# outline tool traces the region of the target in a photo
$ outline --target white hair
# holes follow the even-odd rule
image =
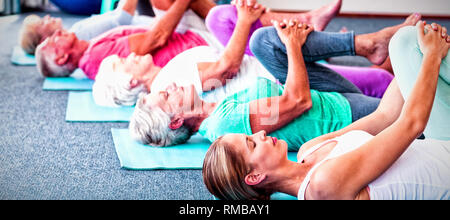
[[[149,106],[145,106],[143,102],[143,95],[138,101],[136,105],[135,110],[130,120],[129,127],[130,136],[135,140],[141,143],[161,147],[180,144],[184,143],[191,137],[193,133],[190,128],[184,125],[179,128],[174,130],[169,128],[169,125],[171,121],[171,116],[159,108],[150,108]]]
[[[120,59],[117,55],[113,55],[106,58],[102,61],[95,79],[95,82],[93,86],[93,95],[95,103],[102,106],[116,107],[121,106],[134,106],[138,98],[139,93],[146,92],[145,85],[141,84],[132,89],[130,85],[133,75],[118,71],[114,71],[113,65],[114,61]]]
[[[37,46],[35,53],[35,57],[38,71],[44,76],[47,77],[66,77],[72,74],[76,68],[72,65],[71,64],[59,65],[55,63],[55,54],[47,52],[46,47],[49,41],[49,37],[47,39]]]

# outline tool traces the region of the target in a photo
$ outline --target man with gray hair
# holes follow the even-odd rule
[[[125,26],[115,28],[89,41],[84,41],[79,39],[72,33],[65,30],[60,30],[54,33],[50,38],[39,45],[36,51],[38,71],[45,76],[55,77],[68,76],[77,68],[81,68],[87,77],[94,80],[101,62],[105,58],[111,55],[117,55],[120,57],[126,57],[133,52],[139,55],[143,55],[152,53],[156,64],[163,67],[169,60],[184,50],[201,45],[206,45],[206,42],[198,35],[189,31],[182,33],[174,32],[185,11],[189,8],[192,2],[203,1],[210,1],[208,0],[176,0],[170,7],[166,14],[159,18],[153,26],[145,27]],[[208,4],[207,7],[213,7]]]
[[[248,22],[256,19],[248,19],[244,25],[237,23],[238,18],[236,9],[234,5],[217,6],[210,10],[206,19],[206,25],[209,30],[232,30],[233,40],[224,44],[225,48],[219,38],[214,37],[215,31],[211,33],[202,29],[191,25],[202,19],[192,13],[184,17],[183,26],[201,36],[207,43],[209,48],[201,46],[186,51],[172,59],[160,72],[153,66],[161,66],[154,60],[156,65],[148,66],[147,59],[139,59],[140,55],[127,57],[113,56],[103,60],[93,87],[93,94],[95,102],[101,106],[135,105],[139,91],[146,92],[160,91],[173,82],[182,85],[194,84],[198,93],[206,100],[213,101],[221,100],[227,96],[248,86],[250,82],[254,82],[258,75],[275,81],[274,77],[269,73],[249,51],[248,46],[248,39],[252,32],[260,26],[257,25],[267,26],[271,25],[270,18],[284,19],[294,16],[301,20],[307,19],[303,22],[313,22],[328,23],[340,9],[340,1],[335,1],[321,8],[305,13],[295,13],[291,14],[272,12],[267,12],[264,7],[253,0],[249,0],[244,4],[255,5],[258,9],[259,13],[255,22]],[[335,83],[336,87],[342,88],[344,87],[354,89],[354,85],[350,83],[346,85]],[[334,77],[329,77],[328,83],[336,81]],[[153,6],[164,8],[164,3]],[[225,27],[220,23],[230,24],[230,27]],[[159,10],[154,11],[157,15],[163,13]],[[245,56],[241,50],[245,48]],[[310,20],[306,18],[315,18],[315,20]],[[207,92],[214,88],[214,92]],[[226,81],[227,86],[223,87]]]

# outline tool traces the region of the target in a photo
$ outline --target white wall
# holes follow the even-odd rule
[[[414,12],[418,12],[427,15],[450,16],[450,0],[343,0],[343,5],[341,11],[342,13],[373,14],[380,14],[403,15],[410,14]],[[332,2],[332,0],[259,0],[260,3],[265,5],[270,8],[284,10],[311,10]]]

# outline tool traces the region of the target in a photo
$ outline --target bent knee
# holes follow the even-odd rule
[[[262,53],[268,49],[269,48],[275,47],[279,40],[276,30],[274,27],[263,27],[265,28],[260,28],[255,31],[252,35],[249,42],[249,47],[253,54],[257,55]]]
[[[407,26],[398,30],[394,35],[390,41],[389,46],[389,50],[390,54],[394,54],[398,53],[401,54],[403,53],[405,48],[407,48],[416,47],[419,52],[420,50],[418,45],[417,28],[414,26]]]

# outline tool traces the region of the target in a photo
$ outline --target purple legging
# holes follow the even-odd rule
[[[381,98],[394,77],[387,71],[379,68],[359,67],[341,66],[325,64],[325,66],[335,71],[357,86],[365,95],[375,97]],[[238,19],[236,6],[230,5],[221,5],[213,8],[209,13],[206,19],[206,25],[210,32],[225,46],[227,45],[232,35]],[[262,23],[259,20],[252,25],[245,50],[245,54],[252,56],[254,56],[249,47],[249,41],[253,33],[259,28],[263,27]]]
[[[359,88],[363,94],[373,97],[382,98],[382,97],[390,83],[393,80],[394,76],[384,69],[368,67],[338,66],[340,65],[322,64],[325,66],[333,70],[341,75],[347,79]]]

